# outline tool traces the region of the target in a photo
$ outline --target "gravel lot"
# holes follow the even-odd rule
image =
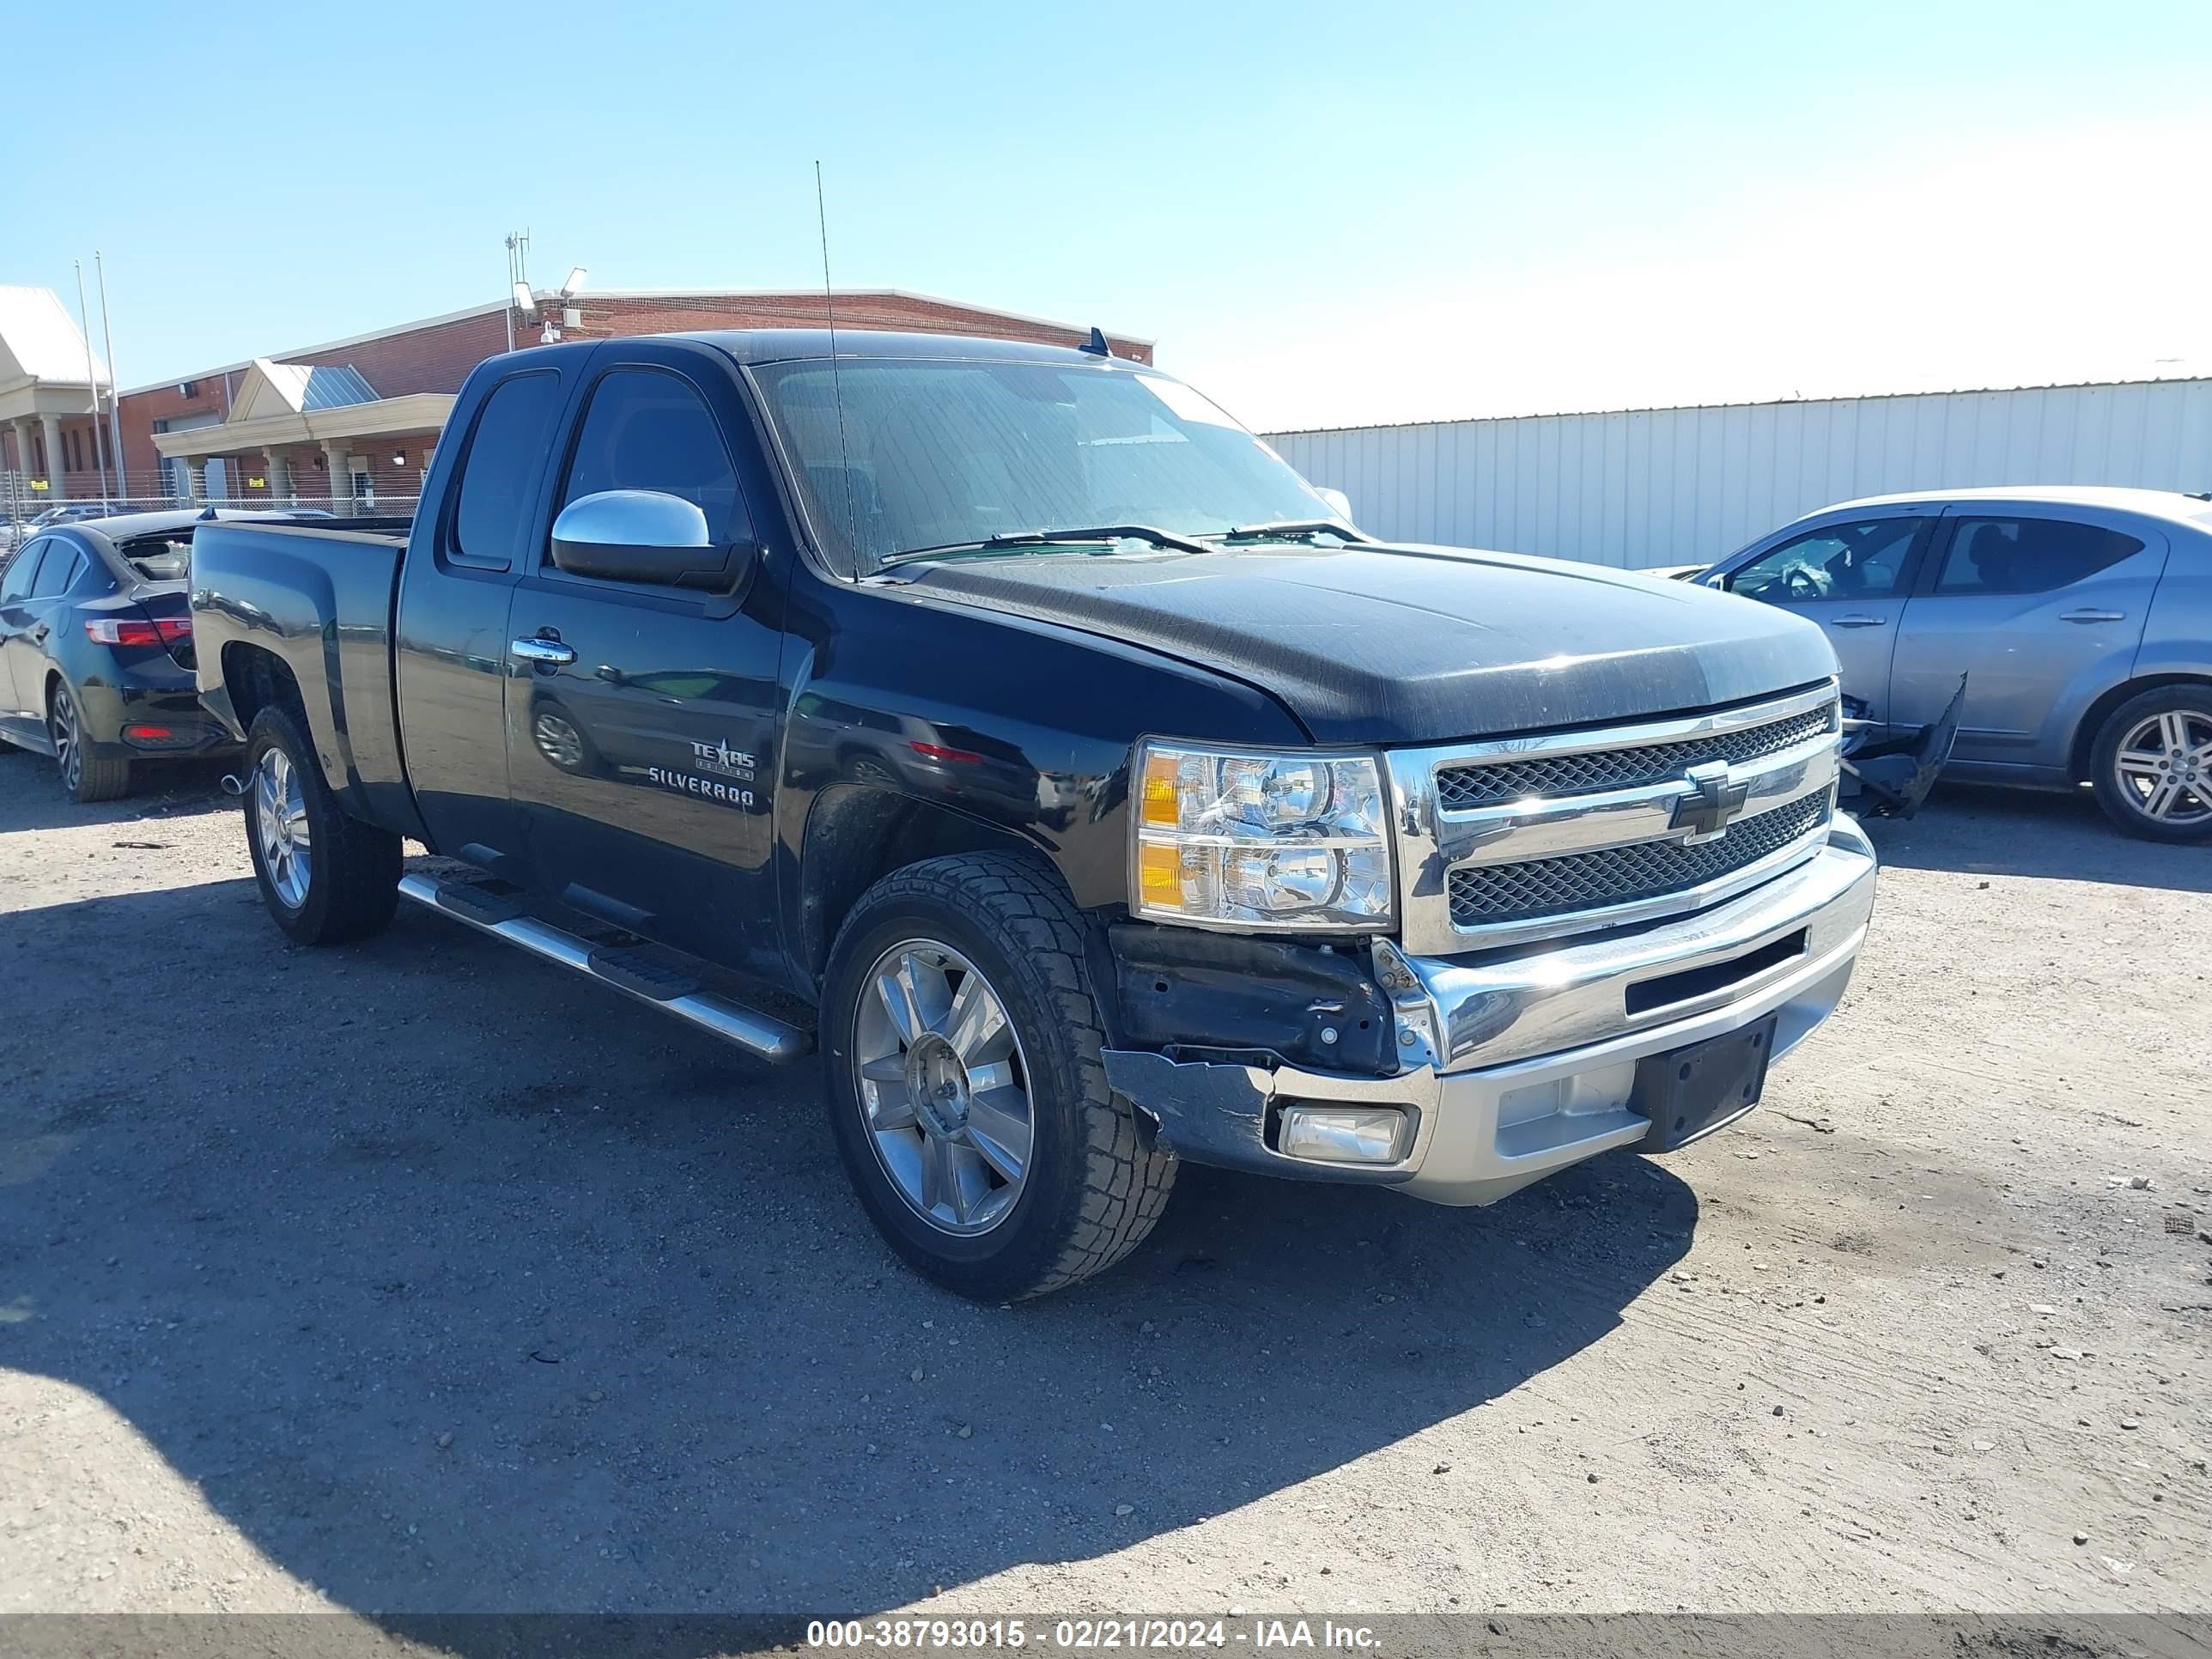
[[[811,1066],[780,1073],[411,907],[383,940],[337,952],[289,947],[259,908],[234,811],[203,772],[113,807],[69,806],[44,762],[0,760],[0,1611],[265,1609],[933,1611],[2203,1610],[2212,1606],[2212,853],[2123,841],[2086,803],[1951,793],[1914,824],[1875,826],[1888,866],[1874,936],[1845,1010],[1776,1073],[1757,1117],[1665,1163],[1610,1157],[1483,1212],[1187,1170],[1166,1224],[1105,1280],[1016,1310],[967,1306],[903,1273],[866,1224],[834,1160]]]

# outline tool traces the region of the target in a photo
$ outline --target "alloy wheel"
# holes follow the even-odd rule
[[[884,951],[865,976],[851,1049],[866,1127],[877,1158],[907,1203],[933,1227],[957,1236],[984,1233],[1005,1220],[1020,1196],[1031,1158],[1034,1127],[1027,1065],[1002,1000],[969,959],[941,942],[908,939]]]
[[[2136,810],[2156,823],[2190,827],[2212,821],[2212,715],[2191,708],[2172,708],[2149,716],[2131,727],[2120,742],[2113,762],[2123,795]]]
[[[271,748],[264,751],[256,766],[252,787],[255,836],[270,886],[287,909],[298,910],[305,902],[312,876],[312,846],[301,781],[295,767],[282,750]]]
[[[533,741],[543,755],[555,765],[567,770],[575,770],[582,765],[584,752],[581,737],[574,726],[563,717],[550,712],[539,712],[532,721]]]
[[[71,695],[66,685],[56,686],[50,717],[50,730],[55,746],[57,761],[64,787],[73,793],[80,787],[82,772],[82,725]]]

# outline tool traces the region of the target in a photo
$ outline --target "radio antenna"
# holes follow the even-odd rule
[[[817,199],[817,222],[820,237],[833,389],[848,531],[848,543],[857,560],[862,554],[858,534],[853,479],[842,398],[842,380],[838,360],[834,302],[826,227],[826,210],[820,161],[814,162]]]

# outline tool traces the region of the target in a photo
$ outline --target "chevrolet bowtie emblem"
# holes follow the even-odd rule
[[[1676,801],[1670,820],[1670,829],[1691,830],[1683,839],[1685,845],[1717,840],[1725,835],[1728,823],[1742,812],[1748,802],[1749,784],[1729,781],[1728,763],[1717,761],[1690,768],[1685,775],[1693,792]]]

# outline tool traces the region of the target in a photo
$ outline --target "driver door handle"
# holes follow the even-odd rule
[[[2083,608],[2061,614],[2060,619],[2072,623],[2115,623],[2125,620],[2125,612],[2087,608]]]
[[[560,666],[573,664],[577,657],[574,648],[556,640],[531,636],[514,639],[510,643],[510,654],[515,660],[538,665]]]
[[[1859,628],[1877,627],[1886,625],[1886,618],[1876,615],[1854,614],[1829,618],[1832,626],[1841,628]]]

